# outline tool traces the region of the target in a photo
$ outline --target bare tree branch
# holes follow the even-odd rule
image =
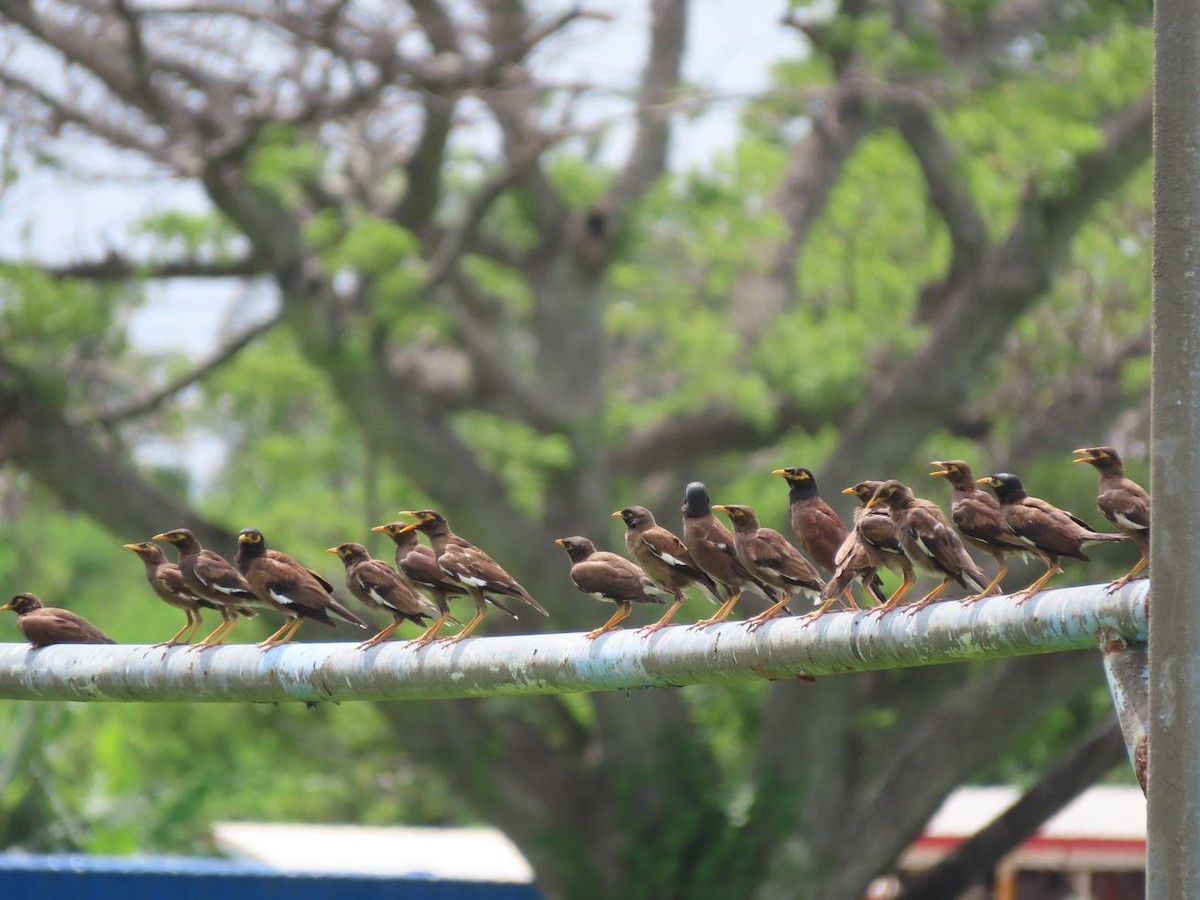
[[[0,268],[33,265],[51,278],[65,280],[73,279],[103,281],[120,281],[137,278],[152,280],[165,280],[181,278],[199,278],[210,279],[255,277],[266,273],[266,266],[252,255],[236,259],[211,261],[188,259],[165,262],[140,262],[111,250],[103,258],[60,264],[31,263],[19,260],[0,260]]]
[[[649,53],[637,95],[637,132],[629,155],[608,196],[606,205],[611,213],[619,215],[629,201],[640,196],[660,177],[666,166],[671,131],[668,108],[673,94],[680,82],[688,18],[688,0],[655,0],[653,6]]]
[[[281,320],[281,314],[277,313],[262,322],[247,329],[226,343],[199,365],[175,378],[159,389],[120,407],[101,412],[94,420],[99,424],[111,427],[124,421],[145,415],[156,410],[170,399],[224,365],[274,327]]]

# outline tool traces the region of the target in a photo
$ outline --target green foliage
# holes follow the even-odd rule
[[[318,180],[324,161],[324,154],[316,143],[304,137],[298,129],[281,123],[273,123],[265,129],[251,157],[246,178],[253,187],[282,205],[294,205],[303,198],[306,187]]]

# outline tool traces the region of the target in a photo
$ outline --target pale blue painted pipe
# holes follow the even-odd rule
[[[901,609],[881,618],[841,611],[807,627],[794,617],[774,620],[754,634],[737,621],[694,631],[685,625],[669,627],[645,639],[632,630],[614,632],[592,642],[577,632],[469,639],[455,645],[432,645],[415,651],[398,640],[364,652],[353,643],[287,644],[265,653],[248,644],[224,646],[198,653],[184,647],[165,649],[139,645],[73,645],[31,650],[28,645],[0,644],[0,698],[101,701],[321,701],[425,699],[619,690],[866,671],[1084,649],[1095,651],[1103,632],[1142,642],[1147,636],[1147,581],[1138,581],[1109,596],[1099,584],[1042,592],[1018,607],[1007,597],[991,597],[966,608],[956,601],[941,602],[911,616]]]

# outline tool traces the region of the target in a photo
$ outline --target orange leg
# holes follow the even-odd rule
[[[1143,556],[1133,568],[1124,576],[1110,583],[1106,588],[1106,592],[1110,594],[1115,592],[1136,578],[1149,564],[1149,558],[1143,549]]]
[[[632,603],[619,603],[616,612],[600,627],[586,633],[585,638],[593,640],[606,633],[620,627],[617,625],[630,615],[632,611]]]
[[[751,632],[755,632],[767,622],[778,614],[787,604],[791,599],[791,595],[785,592],[781,598],[765,610],[749,619],[745,623]]]
[[[724,622],[731,614],[734,608],[741,598],[742,592],[733,592],[718,609],[716,613],[710,618],[699,620],[691,626],[689,626],[689,630],[700,629],[712,624]]]
[[[905,569],[902,582],[885,603],[872,609],[868,614],[874,616],[881,616],[896,608],[915,582],[915,576],[911,568]]]
[[[272,636],[264,641],[258,643],[256,646],[265,651],[291,640],[304,622],[304,618],[298,618],[290,620]]]
[[[1052,557],[1048,564],[1047,571],[1033,583],[1026,588],[1012,595],[1016,600],[1016,605],[1021,605],[1031,596],[1041,590],[1045,584],[1052,576],[1063,573],[1057,557]]]
[[[469,636],[473,631],[485,619],[487,611],[486,603],[483,593],[472,587],[471,596],[476,606],[476,615],[468,621],[461,631],[453,636],[441,639],[442,643],[450,644],[459,642]]]
[[[655,623],[638,629],[638,634],[645,636],[652,634],[666,627],[670,624],[672,618],[682,605],[685,599],[683,593],[677,593],[673,603],[662,617]]]
[[[188,643],[188,639],[182,639],[183,635],[190,631],[188,637],[190,638],[202,623],[198,612],[193,613],[192,609],[184,609],[186,620],[184,625],[167,641],[154,644],[153,647],[169,647]]]
[[[949,585],[953,583],[953,578],[947,576],[942,583],[928,593],[916,603],[910,605],[906,611],[908,615],[914,614],[918,611],[935,602],[946,589]]]
[[[845,607],[853,611],[857,611],[861,609],[853,595],[851,588],[848,585],[843,594],[845,601]]]
[[[976,594],[965,597],[960,601],[963,605],[969,605],[973,604],[984,597],[990,595],[994,592],[999,592],[999,585],[1008,572],[1007,555],[1000,552],[994,556],[998,564],[998,571],[996,575],[982,591]]]
[[[221,607],[222,623],[200,643],[193,645],[193,649],[202,650],[219,645],[236,625],[238,621],[238,617],[225,607]]]
[[[396,630],[405,620],[403,619],[393,619],[395,620],[383,629],[373,637],[359,644],[357,649],[364,650],[377,645],[389,639]]]
[[[440,630],[450,618],[450,612],[447,610],[419,637],[407,643],[406,646],[411,646],[417,649],[426,645],[436,639],[437,635]]]

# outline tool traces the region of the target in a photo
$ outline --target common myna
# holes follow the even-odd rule
[[[952,582],[956,582],[969,591],[981,592],[986,584],[986,577],[971,558],[948,517],[938,505],[930,501],[915,497],[911,489],[894,478],[882,483],[867,504],[868,509],[884,504],[896,526],[901,546],[912,565],[933,571],[943,576],[943,581],[909,608],[914,612],[934,602]],[[905,580],[885,605],[871,612],[881,614],[895,607],[914,581],[911,570],[905,573]]]
[[[736,551],[744,566],[757,577],[782,592],[782,597],[761,613],[747,620],[750,629],[755,630],[776,615],[786,604],[792,592],[797,590],[818,596],[826,586],[815,567],[777,531],[760,526],[754,511],[748,506],[736,504],[714,505],[715,510],[724,512],[731,519]]]
[[[911,568],[899,543],[895,526],[885,508],[866,509],[866,505],[881,482],[875,481],[863,481],[841,492],[858,497],[862,504],[854,511],[854,525],[837,554],[835,572],[822,593],[822,598],[828,605],[846,590],[857,577],[881,604],[888,601],[876,572],[885,567],[900,571]]]
[[[269,637],[256,645],[264,651],[289,641],[308,618],[331,627],[337,627],[329,614],[333,613],[348,623],[366,629],[367,623],[336,600],[312,571],[301,565],[288,555],[278,551],[269,553],[263,535],[258,529],[246,528],[239,532],[235,565],[257,596],[285,616],[285,624]]]
[[[1149,565],[1150,541],[1150,497],[1147,491],[1125,475],[1121,458],[1115,448],[1103,446],[1074,450],[1074,454],[1083,454],[1073,462],[1092,464],[1099,472],[1099,489],[1097,504],[1103,515],[1117,528],[1136,542],[1141,552],[1141,558],[1126,575],[1110,583],[1108,593],[1114,592],[1139,575]]]
[[[394,543],[396,567],[412,586],[427,596],[439,609],[439,616],[424,634],[409,643],[418,648],[435,640],[441,628],[448,622],[459,624],[450,614],[449,603],[450,598],[468,596],[467,590],[449,578],[441,569],[432,548],[420,542],[416,531],[409,528],[412,523],[400,521],[374,526],[371,531],[388,535]],[[513,618],[517,615],[492,597],[487,600]]]
[[[932,461],[938,469],[929,474],[933,477],[945,478],[952,487],[951,519],[967,543],[992,556],[998,567],[998,572],[979,594],[963,598],[962,603],[970,604],[994,592],[998,592],[1000,583],[1008,572],[1007,554],[1030,552],[1031,548],[1013,533],[1006,523],[998,501],[994,494],[979,487],[968,463],[961,460]]]
[[[822,571],[831,574],[836,571],[838,552],[850,531],[839,515],[819,494],[815,479],[810,469],[792,466],[773,470],[772,474],[783,477],[789,483],[789,512],[791,528],[801,549]],[[851,609],[859,608],[848,587],[843,593]]]
[[[754,584],[772,604],[777,600],[776,592],[760,578],[748,570],[737,554],[733,534],[712,514],[709,493],[702,482],[691,482],[686,487],[683,507],[682,538],[685,547],[698,567],[715,581],[725,598],[714,615],[696,622],[690,627],[699,628],[725,621],[736,606],[746,585]]]
[[[373,637],[359,645],[359,649],[367,649],[387,640],[403,622],[409,621],[424,627],[426,619],[437,619],[441,614],[440,609],[420,594],[400,575],[382,560],[373,559],[363,545],[353,542],[346,542],[325,551],[339,557],[345,565],[347,589],[364,605],[391,615],[394,621]]]
[[[692,583],[701,585],[719,605],[724,601],[716,584],[695,562],[680,539],[668,530],[657,524],[652,513],[643,506],[630,506],[612,513],[613,517],[622,519],[626,526],[625,541],[628,553],[657,586],[673,595],[674,601],[660,620],[639,630],[640,634],[649,635],[667,626],[685,600],[684,589]]]
[[[570,560],[570,579],[580,591],[598,600],[615,603],[618,610],[602,626],[587,633],[585,638],[594,639],[619,627],[619,623],[630,615],[634,603],[666,604],[668,594],[655,585],[637,565],[618,555],[607,551],[597,551],[592,541],[581,535],[556,539],[555,543],[564,548]]]
[[[30,592],[17,593],[7,604],[0,606],[0,611],[12,610],[16,613],[18,628],[35,649],[56,644],[112,644],[116,643],[84,618],[73,612],[61,608],[45,607],[37,596]]]
[[[185,584],[194,594],[217,605],[222,616],[223,623],[193,648],[201,650],[220,644],[237,623],[239,615],[254,615],[247,605],[261,603],[250,586],[233,565],[217,553],[202,547],[191,531],[183,527],[153,535],[152,541],[172,543],[179,553],[178,564]]]
[[[1086,561],[1090,559],[1082,551],[1082,547],[1090,543],[1123,541],[1129,536],[1125,533],[1115,534],[1097,533],[1082,519],[1039,498],[1028,496],[1019,477],[1009,473],[998,473],[978,479],[977,483],[991,487],[996,493],[1004,519],[1009,527],[1028,548],[1038,551],[1047,566],[1047,571],[1029,586],[1013,595],[1019,604],[1042,588],[1051,577],[1062,572],[1059,559],[1064,556]]]
[[[149,541],[124,544],[123,548],[136,553],[143,563],[147,580],[156,595],[167,604],[184,612],[186,619],[185,624],[168,640],[155,645],[168,647],[188,643],[202,624],[201,608],[220,609],[218,605],[195,594],[186,585],[178,565],[167,560],[163,551],[157,544]]]
[[[453,582],[465,589],[475,603],[476,614],[457,634],[444,640],[451,643],[460,641],[470,635],[486,616],[488,595],[498,594],[521,600],[543,615],[549,615],[544,607],[491,557],[487,553],[451,531],[446,518],[436,510],[425,509],[413,511],[401,511],[401,515],[409,516],[418,520],[405,527],[424,533],[429,539],[439,567]]]

